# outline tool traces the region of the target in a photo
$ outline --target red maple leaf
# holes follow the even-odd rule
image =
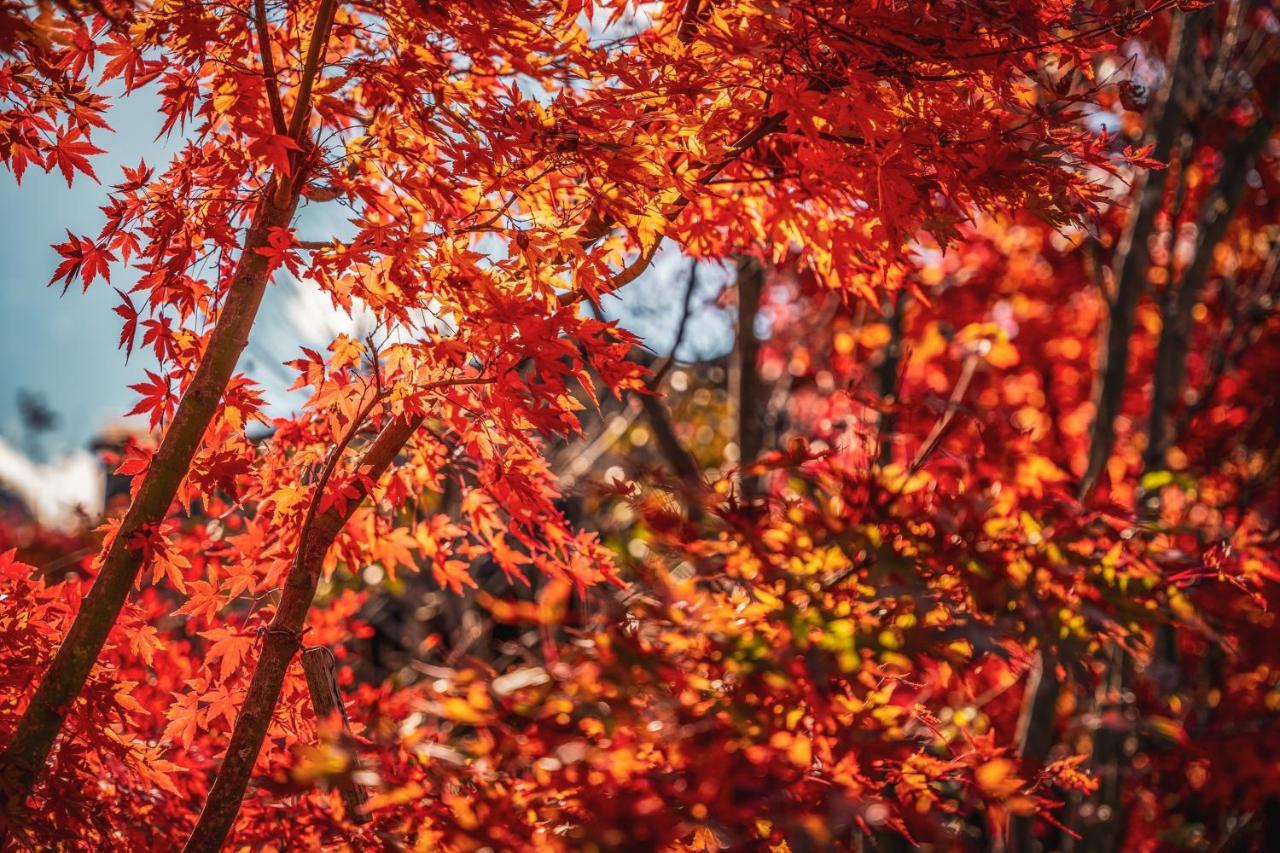
[[[87,156],[105,153],[86,139],[82,139],[84,133],[76,127],[59,134],[57,142],[50,152],[51,165],[56,164],[67,181],[69,188],[72,184],[75,172],[82,172],[98,182],[97,177]]]

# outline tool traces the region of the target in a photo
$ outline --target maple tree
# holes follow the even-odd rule
[[[333,843],[524,849],[642,846],[690,848],[928,843],[992,846],[1155,844],[1196,824],[1223,838],[1277,805],[1274,771],[1259,759],[1248,805],[1235,803],[1214,745],[1242,750],[1277,706],[1267,603],[1274,597],[1275,397],[1258,381],[1274,352],[1274,12],[1268,4],[982,2],[593,3],[510,0],[446,3],[245,2],[3,7],[2,158],[18,180],[30,166],[93,181],[94,136],[109,124],[108,84],[135,98],[150,90],[182,148],[165,168],[141,162],[107,193],[102,231],[60,242],[54,283],[119,287],[122,349],[155,363],[135,390],[155,441],[123,447],[118,472],[133,478],[129,509],[75,546],[71,577],[35,572],[41,550],[3,554],[3,831],[32,847],[71,841],[218,850],[225,844],[301,848]],[[701,266],[725,265],[736,336],[720,412],[672,356],[647,370],[643,342],[600,314],[614,292],[650,274],[665,241]],[[236,370],[268,285],[287,276],[314,284],[342,311],[368,308],[377,328],[288,363],[304,400],[289,417],[268,418],[260,386]],[[370,601],[426,588],[461,626],[447,641],[433,631],[408,651],[418,676],[356,675]],[[616,457],[584,520],[563,498]],[[501,660],[476,637],[533,636]],[[346,211],[338,233],[315,234],[322,204]],[[1157,92],[1144,92],[1134,51],[1164,74]],[[676,341],[693,311],[690,284]]]

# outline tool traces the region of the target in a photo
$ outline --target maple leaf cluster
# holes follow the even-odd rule
[[[59,242],[52,284],[117,287],[122,350],[147,362],[134,409],[147,431],[121,448],[112,470],[130,479],[129,510],[67,540],[7,520],[0,528],[0,839],[41,847],[316,849],[844,849],[911,844],[983,849],[1077,844],[1096,850],[1249,838],[1280,809],[1274,620],[1279,400],[1266,379],[1277,355],[1275,11],[1267,4],[1083,3],[1063,0],[656,3],[507,0],[454,3],[235,2],[0,5],[0,156],[19,181],[29,166],[89,180],[115,97],[157,96],[166,134],[183,143],[168,164],[138,162],[104,193],[102,229]],[[605,316],[616,290],[656,285],[660,254],[722,271],[711,299],[690,284],[675,341],[701,316],[736,314],[734,351],[701,364],[654,358],[645,340]],[[258,380],[236,370],[268,288],[290,280],[318,290],[339,312],[373,317],[369,335],[336,334],[327,348],[290,345],[291,411],[273,416]]]

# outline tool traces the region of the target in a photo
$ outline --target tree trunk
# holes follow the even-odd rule
[[[1144,456],[1144,472],[1163,469],[1165,453],[1177,438],[1173,429],[1173,410],[1184,386],[1187,353],[1190,345],[1191,317],[1212,267],[1215,248],[1222,240],[1244,196],[1247,178],[1259,153],[1271,138],[1280,104],[1280,97],[1274,95],[1268,109],[1242,138],[1232,141],[1221,151],[1222,169],[1214,189],[1203,202],[1198,218],[1194,257],[1178,282],[1174,291],[1163,303],[1161,332],[1156,353],[1148,441]]]
[[[1149,241],[1164,198],[1167,169],[1145,171],[1133,211],[1118,247],[1113,267],[1114,291],[1109,297],[1109,314],[1094,392],[1095,411],[1086,470],[1082,479],[1081,492],[1086,495],[1096,483],[1110,457],[1114,441],[1114,421],[1119,412],[1127,376],[1128,350],[1139,300],[1146,287],[1150,257]],[[1209,13],[1200,11],[1175,17],[1166,65],[1168,72],[1153,113],[1155,117],[1148,140],[1154,145],[1150,157],[1167,163],[1184,122],[1186,91],[1193,80],[1199,31]]]
[[[322,723],[335,718],[341,720],[343,734],[350,734],[348,719],[336,678],[334,655],[330,649],[322,646],[307,649],[302,656],[302,664],[317,723],[317,733]],[[367,799],[367,793],[364,787],[348,774],[338,779],[336,785],[344,804],[347,819],[359,824],[367,823],[370,817],[362,811]]]
[[[1088,463],[1081,484],[1081,494],[1088,494],[1105,468],[1114,442],[1114,421],[1120,407],[1127,376],[1128,349],[1139,299],[1146,286],[1150,256],[1149,240],[1163,201],[1167,173],[1163,169],[1144,172],[1137,199],[1113,263],[1114,290],[1108,297],[1109,315],[1094,388],[1095,413],[1090,439]],[[1185,97],[1193,77],[1198,36],[1208,13],[1203,11],[1175,17],[1166,62],[1168,72],[1152,112],[1154,118],[1147,139],[1154,145],[1151,157],[1167,163],[1185,120]],[[1019,722],[1019,751],[1024,758],[1033,760],[1042,752],[1041,762],[1052,746],[1052,733],[1061,686],[1055,669],[1042,653],[1033,689],[1028,689]],[[1033,843],[1032,823],[1022,820],[1014,824],[1014,839],[1020,853],[1025,853]]]
[[[271,229],[288,227],[296,210],[305,176],[304,151],[292,156],[292,175],[275,174],[246,234],[239,260],[207,349],[148,468],[136,496],[102,558],[100,571],[0,759],[0,773],[7,781],[7,789],[0,793],[7,816],[21,813],[41,773],[68,712],[87,679],[141,569],[144,555],[137,540],[165,518],[244,349],[271,274],[268,257],[257,250],[268,247]],[[335,0],[321,0],[288,133],[300,144],[306,139],[311,112],[310,96],[328,41],[335,8]],[[262,44],[263,56],[270,56],[270,46]]]
[[[301,646],[301,636],[329,547],[367,494],[367,487],[357,482],[358,494],[340,512],[335,505],[317,515],[302,533],[294,563],[286,579],[278,609],[265,632],[262,648],[248,691],[238,715],[227,751],[196,825],[185,846],[184,853],[215,853],[222,849],[236,817],[276,707],[290,661]],[[391,420],[371,443],[358,466],[368,474],[368,483],[377,481],[424,420],[422,416],[402,415]],[[322,494],[316,493],[312,501],[319,501]]]
[[[1062,683],[1056,672],[1056,661],[1042,651],[1038,655],[1029,674],[1016,736],[1020,759],[1027,771],[1038,770],[1044,766],[1054,744],[1053,731],[1057,705],[1061,693]],[[1034,847],[1034,828],[1036,819],[1034,815],[1016,815],[1011,822],[1012,849],[1018,853],[1031,853]]]
[[[1102,683],[1098,687],[1095,703],[1099,724],[1092,737],[1091,771],[1100,784],[1097,792],[1075,810],[1071,826],[1080,838],[1068,838],[1065,849],[1069,853],[1078,850],[1082,853],[1113,853],[1121,849],[1127,825],[1123,799],[1123,790],[1131,760],[1136,748],[1137,713],[1132,692],[1133,676],[1133,660],[1131,655],[1118,645],[1113,644]]]
[[[758,259],[742,255],[737,262],[738,309],[735,357],[732,366],[732,380],[731,395],[737,421],[737,440],[740,464],[743,469],[755,462],[763,449],[765,400],[758,370],[759,343],[754,328],[761,298],[765,274],[764,266]],[[749,496],[758,493],[760,478],[743,474],[740,479],[744,495]]]
[[[5,776],[18,784],[7,791],[9,811],[20,811],[41,773],[68,712],[80,692],[141,569],[144,553],[139,540],[165,517],[243,350],[269,278],[268,259],[256,250],[266,246],[270,227],[287,227],[297,206],[299,181],[282,184],[264,203],[246,235],[239,263],[207,349],[148,468],[136,496],[102,558],[100,570],[0,760]]]
[[[902,350],[903,320],[906,304],[906,291],[898,291],[885,305],[885,319],[889,327],[890,339],[886,345],[877,372],[881,410],[878,417],[878,457],[880,465],[889,465],[893,460],[893,437],[897,427],[897,416],[896,409]]]

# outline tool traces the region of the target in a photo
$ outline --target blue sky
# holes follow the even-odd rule
[[[95,236],[104,221],[99,207],[104,204],[111,184],[121,179],[121,165],[135,166],[140,159],[161,169],[181,144],[181,138],[155,139],[163,121],[155,94],[146,90],[115,102],[107,118],[114,132],[96,134],[94,142],[106,152],[92,159],[101,184],[79,175],[70,189],[60,173],[44,174],[30,167],[19,186],[8,172],[0,169],[0,257],[0,405],[0,438],[15,447],[27,447],[16,401],[22,389],[38,393],[58,416],[57,430],[41,439],[41,449],[51,457],[86,446],[107,424],[121,420],[137,399],[128,386],[144,379],[144,369],[156,366],[146,352],[136,351],[128,363],[118,345],[121,322],[113,309],[121,302],[111,285],[125,290],[133,280],[129,272],[114,265],[110,285],[99,279],[84,293],[75,284],[63,295],[61,286],[46,286],[60,259],[50,245],[64,240],[67,231]],[[299,344],[325,346],[340,322],[316,292],[307,293],[293,281],[277,282],[265,302],[241,368],[262,381],[277,406],[287,406],[286,377],[278,363],[293,357]],[[337,211],[312,209],[304,213],[306,224],[331,233],[342,225]]]
[[[40,393],[59,416],[58,430],[43,442],[46,450],[54,453],[84,445],[104,424],[119,417],[131,407],[128,384],[140,381],[145,360],[135,357],[129,365],[117,347],[119,324],[113,309],[120,298],[100,280],[83,296],[76,287],[61,296],[61,288],[46,287],[59,258],[50,245],[65,239],[65,232],[96,234],[103,220],[99,207],[105,200],[108,186],[119,180],[121,164],[135,165],[143,156],[150,165],[166,161],[176,143],[154,140],[162,122],[154,97],[138,95],[119,102],[109,116],[116,133],[101,133],[94,141],[108,152],[93,161],[102,186],[80,175],[71,189],[59,173],[46,174],[29,167],[20,187],[7,170],[0,170],[0,354],[0,436],[16,445],[23,435],[16,405],[17,392],[24,388]]]

